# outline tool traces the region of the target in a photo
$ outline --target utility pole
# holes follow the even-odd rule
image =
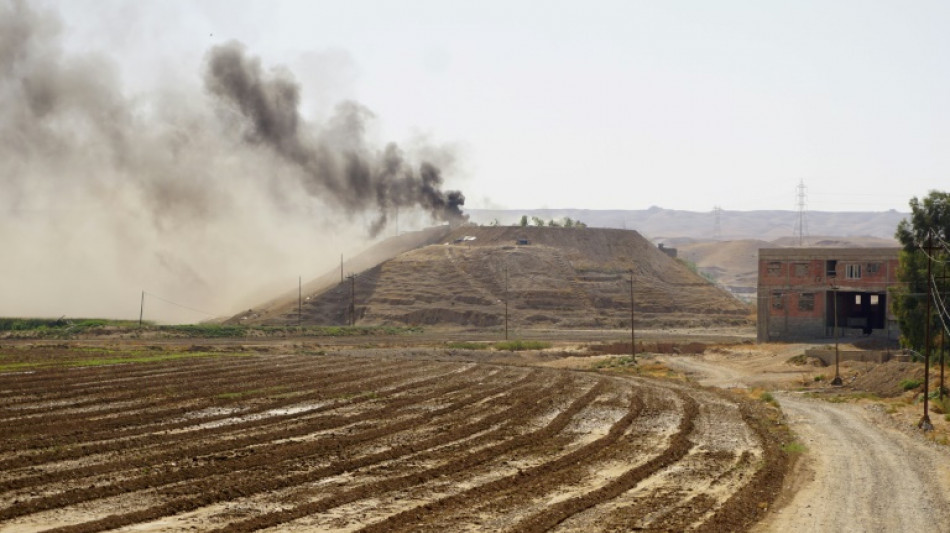
[[[634,272],[632,268],[630,271],[630,297],[631,335],[631,353],[632,361],[636,364],[635,328],[634,322],[635,318],[635,309],[634,286]]]
[[[301,325],[302,321],[302,276],[298,276],[298,329]]]
[[[144,289],[141,293],[140,313],[139,322],[139,328],[142,328],[143,324],[144,306],[145,292]]]
[[[341,254],[340,259],[341,284],[342,283],[344,282],[344,275],[343,258],[343,254]]]
[[[831,383],[833,386],[841,386],[843,383],[839,373],[839,336],[838,325],[837,296],[839,288],[836,283],[836,279],[832,277],[833,304],[834,320],[835,357],[835,376]]]
[[[350,315],[349,326],[355,326],[356,317],[355,312],[355,280],[357,276],[356,274],[351,274],[347,276],[351,282],[351,294],[349,315]]]
[[[507,341],[509,337],[509,315],[508,311],[509,289],[509,277],[508,268],[506,264],[505,269],[505,294],[504,309],[505,313],[504,317],[505,321],[505,340]]]
[[[928,236],[926,251],[927,259],[927,277],[928,295],[926,304],[925,321],[925,344],[924,357],[925,367],[923,401],[923,415],[918,424],[918,428],[924,431],[933,431],[934,427],[929,417],[929,374],[931,351],[931,303],[934,296],[934,289],[932,281],[932,262],[931,255],[933,250],[932,245],[932,235]]]
[[[938,396],[942,406],[944,397],[946,391],[944,378],[945,370],[945,355],[947,351],[947,340],[946,320],[942,319],[941,322],[944,328],[941,334],[942,341],[940,355],[940,376]],[[946,268],[948,263],[944,260],[943,274],[940,279],[945,285],[948,278]],[[942,309],[938,309],[938,314],[943,313],[946,309],[946,300],[941,297],[942,305]],[[934,290],[937,297],[940,298],[940,293],[935,283]]]

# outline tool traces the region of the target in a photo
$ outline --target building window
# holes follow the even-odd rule
[[[871,294],[873,295],[870,295],[870,305],[875,306],[875,305],[879,305],[879,295],[875,294]]]
[[[855,305],[861,305],[862,301],[862,297],[861,294],[856,294],[855,297]]]
[[[846,266],[846,279],[861,279],[861,264],[850,264]]]
[[[771,305],[773,310],[780,310],[784,309],[784,294],[781,292],[772,292],[772,301]]]
[[[809,263],[794,263],[794,271],[795,277],[803,278],[809,276]]]
[[[875,275],[880,271],[881,263],[877,262],[873,262],[866,265],[866,270],[868,275]]]
[[[829,277],[836,277],[837,260],[826,260],[826,275]]]
[[[815,293],[803,293],[799,296],[798,305],[798,309],[802,311],[813,311],[815,303]]]
[[[781,262],[777,262],[773,261],[768,263],[767,268],[767,274],[770,276],[777,276],[781,275]]]

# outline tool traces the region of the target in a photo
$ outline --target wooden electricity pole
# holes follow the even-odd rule
[[[508,268],[506,264],[505,269],[505,303],[504,301],[505,309],[505,317],[504,315],[505,323],[505,340],[507,341],[509,337],[509,316],[508,312],[509,288]]]
[[[349,326],[355,326],[356,317],[355,310],[355,280],[357,276],[356,274],[351,274],[347,276],[351,282],[350,314]]]
[[[631,326],[630,324],[631,332],[631,353],[632,361],[636,364],[635,328],[634,324],[635,316],[635,307],[634,284],[634,273],[632,268],[630,274],[630,308]]]
[[[837,302],[838,298],[837,296],[839,287],[837,285],[835,280],[832,281],[833,299],[834,325],[835,353],[835,376],[830,384],[837,386],[841,386],[843,383],[839,371],[839,336],[838,319]]]
[[[934,296],[932,280],[932,262],[931,258],[932,248],[932,236],[928,236],[926,251],[927,259],[927,296],[925,318],[925,344],[924,357],[925,367],[923,401],[923,416],[918,424],[918,428],[925,431],[933,431],[934,427],[929,417],[929,374],[931,351],[931,303]]]

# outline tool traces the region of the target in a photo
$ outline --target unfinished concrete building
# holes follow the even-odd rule
[[[888,288],[897,285],[898,248],[764,248],[759,250],[757,337],[759,342],[833,338],[836,322],[840,337],[872,336],[890,339],[897,339],[900,333],[888,305]]]

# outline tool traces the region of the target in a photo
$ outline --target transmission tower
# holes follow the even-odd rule
[[[714,219],[714,223],[713,236],[714,240],[721,240],[722,238],[721,217],[722,209],[719,205],[715,205],[713,209]]]
[[[796,231],[799,238],[799,245],[804,247],[804,241],[807,234],[807,226],[805,214],[806,200],[806,187],[802,179],[797,187],[797,203],[799,215]]]

